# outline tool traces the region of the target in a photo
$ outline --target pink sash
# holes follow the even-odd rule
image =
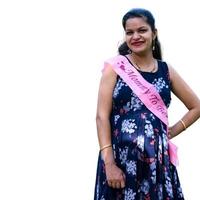
[[[168,121],[167,108],[164,103],[161,97],[153,85],[146,81],[142,76],[129,62],[126,57],[120,55],[106,61],[104,67],[110,65],[114,70],[127,84],[134,92],[138,97],[150,111],[156,115],[163,123],[167,125],[167,132],[168,130]],[[178,166],[177,147],[170,141],[168,141],[169,145],[169,150],[170,160],[173,165]]]

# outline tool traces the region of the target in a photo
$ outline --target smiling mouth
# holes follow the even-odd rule
[[[135,46],[139,46],[143,44],[145,42],[133,42],[135,43],[131,43],[131,45]]]

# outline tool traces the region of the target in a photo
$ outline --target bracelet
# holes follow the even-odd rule
[[[187,128],[183,120],[181,119],[180,121],[184,128],[185,131]]]
[[[104,164],[105,166],[109,164],[114,165],[112,164],[116,164],[115,161],[111,161],[109,162],[104,162]]]
[[[100,151],[102,151],[107,148],[112,147],[112,145],[110,144],[108,145],[106,145],[101,148],[100,147]]]

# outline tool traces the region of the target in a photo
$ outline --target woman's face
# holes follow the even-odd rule
[[[156,31],[154,32],[152,32],[152,30],[150,26],[143,18],[139,17],[133,17],[135,18],[131,18],[126,21],[125,32],[125,39],[128,46],[132,52],[139,55],[141,54],[145,54],[149,52],[152,52],[152,40],[155,39],[156,35]]]

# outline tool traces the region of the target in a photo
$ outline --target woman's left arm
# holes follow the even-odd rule
[[[179,134],[195,122],[200,116],[200,101],[198,97],[197,96],[188,85],[181,77],[176,71],[176,70],[169,65],[169,72],[171,84],[171,88],[173,93],[181,100],[186,107],[187,107],[188,111],[178,122],[171,127],[169,129],[169,135],[170,139],[178,135]]]

